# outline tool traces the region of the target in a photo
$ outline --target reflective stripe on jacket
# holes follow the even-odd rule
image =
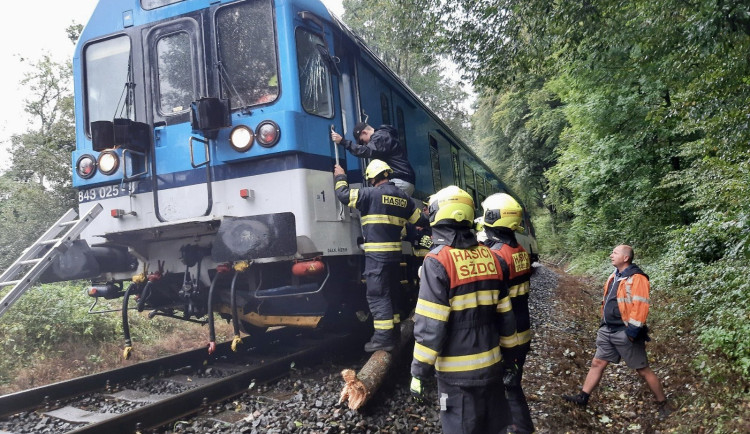
[[[530,320],[529,307],[528,303],[531,274],[531,265],[530,256],[519,243],[514,248],[509,244],[501,242],[491,243],[491,250],[506,262],[509,267],[509,293],[511,300],[516,323],[516,327],[519,341],[518,345],[525,345],[525,351],[528,351],[528,345],[531,341]]]
[[[429,375],[433,368],[440,379],[450,384],[472,386],[485,385],[498,380],[502,373],[502,361],[504,357],[513,358],[516,344],[515,321],[507,288],[498,258],[487,247],[478,245],[464,249],[442,245],[433,249],[425,258],[422,269],[419,295],[415,312],[415,345],[411,370],[413,376],[423,378]]]
[[[618,284],[616,293],[617,301],[617,305],[621,315],[623,323],[626,327],[626,333],[631,337],[635,338],[639,333],[641,328],[645,326],[648,314],[650,301],[649,297],[650,285],[648,277],[636,266],[636,273],[628,275],[624,275]],[[611,274],[604,286],[604,295],[602,307],[602,315],[604,315],[604,304],[606,300],[608,289],[615,278],[616,273]]]
[[[341,202],[360,211],[365,253],[375,259],[386,262],[401,260],[402,251],[401,238],[402,230],[407,222],[416,223],[421,216],[421,212],[410,198],[392,182],[386,182],[375,187],[366,187],[358,189],[350,189],[344,173],[335,177],[335,191],[338,198]]]

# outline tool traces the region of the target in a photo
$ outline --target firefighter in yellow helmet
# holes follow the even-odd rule
[[[398,308],[395,304],[400,295],[400,263],[402,259],[401,233],[406,223],[417,223],[422,215],[411,199],[389,179],[393,170],[384,161],[375,159],[366,167],[366,177],[371,187],[349,189],[345,171],[337,164],[334,170],[336,195],[341,202],[360,211],[365,255],[365,267],[363,275],[366,281],[368,306],[373,316],[375,330],[371,339],[364,347],[369,353],[379,350],[392,351],[401,332],[396,326],[399,320]]]
[[[531,338],[529,306],[528,304],[531,274],[531,263],[529,254],[516,240],[515,231],[521,229],[520,225],[523,217],[523,208],[511,195],[504,193],[496,193],[486,198],[482,205],[484,212],[482,222],[486,239],[484,243],[509,269],[509,291],[516,324],[518,349],[516,353],[515,368],[508,371],[504,379],[506,397],[510,406],[513,422],[512,433],[534,433],[534,427],[527,402],[521,386],[524,362],[530,347]]]
[[[422,382],[434,371],[437,378],[442,430],[447,433],[501,433],[511,423],[510,412],[502,387],[505,360],[513,360],[516,340],[514,319],[505,278],[507,270],[503,270],[497,257],[485,246],[479,245],[472,229],[474,225],[474,203],[471,196],[456,186],[449,186],[431,196],[428,210],[434,246],[424,259],[414,325],[415,345],[411,367],[412,380],[410,389],[415,398],[422,399]]]

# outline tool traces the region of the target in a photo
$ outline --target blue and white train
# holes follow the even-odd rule
[[[101,0],[83,31],[73,57],[77,145],[72,157],[74,185],[77,189],[81,214],[100,203],[104,210],[84,231],[72,252],[78,258],[71,267],[58,267],[50,280],[91,279],[90,296],[112,298],[125,296],[123,311],[127,326],[127,306],[185,320],[204,321],[215,312],[250,331],[281,325],[317,327],[328,318],[366,307],[361,279],[361,232],[358,217],[335,200],[332,172],[336,159],[347,171],[351,184],[361,183],[365,163],[330,142],[331,127],[350,138],[354,123],[366,119],[371,125],[390,124],[397,128],[417,177],[415,197],[423,200],[445,185],[459,185],[474,196],[477,206],[491,193],[509,190],[422,102],[415,94],[318,0]],[[526,233],[525,244],[534,251],[533,233]],[[407,286],[415,281],[411,270],[404,277]],[[405,263],[412,253],[405,242]],[[527,215],[524,227],[532,231]]]

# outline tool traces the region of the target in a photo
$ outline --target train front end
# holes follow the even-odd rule
[[[80,38],[74,60],[77,150],[72,154],[73,184],[77,188],[81,214],[100,204],[104,211],[84,230],[77,253],[88,266],[59,267],[51,280],[92,279],[91,296],[135,298],[131,308],[193,321],[212,321],[214,312],[235,320],[235,330],[256,331],[275,325],[317,326],[326,315],[360,303],[358,226],[334,196],[331,171],[337,155],[328,133],[331,127],[342,125],[331,36],[321,21],[329,12],[318,2],[311,1],[101,0]],[[346,166],[345,155],[338,162]]]

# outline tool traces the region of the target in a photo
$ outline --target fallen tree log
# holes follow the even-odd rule
[[[377,391],[394,362],[401,356],[405,348],[411,348],[410,344],[413,339],[414,321],[410,318],[400,323],[400,333],[401,337],[399,342],[392,352],[388,352],[380,350],[373,353],[369,360],[358,373],[351,369],[344,369],[341,373],[345,383],[340,396],[339,404],[348,401],[348,407],[353,410],[357,410],[367,403],[372,395]]]

